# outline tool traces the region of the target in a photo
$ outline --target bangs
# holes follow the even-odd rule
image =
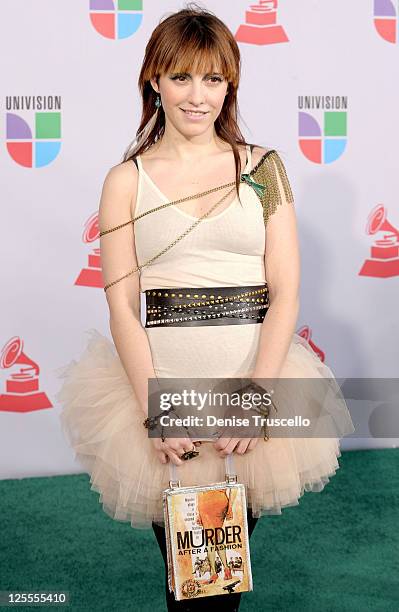
[[[199,32],[197,29],[192,32],[186,30],[181,38],[175,38],[171,40],[161,62],[157,65],[160,73],[191,73],[206,74],[217,73],[221,74],[229,81],[235,82],[239,79],[236,73],[236,65],[229,46],[224,47],[223,41],[218,40],[210,30]]]

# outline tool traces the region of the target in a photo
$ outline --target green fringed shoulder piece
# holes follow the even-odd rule
[[[286,171],[283,163],[277,151],[272,149],[266,152],[251,171],[247,174],[241,174],[241,181],[245,182],[252,187],[258,196],[262,205],[264,222],[266,224],[268,219],[276,210],[278,205],[283,203],[283,195],[289,203],[294,203],[294,198]],[[280,179],[282,184],[284,193],[282,194],[279,186],[277,175]]]

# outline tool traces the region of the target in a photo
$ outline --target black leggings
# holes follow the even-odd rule
[[[209,609],[209,606],[216,606],[219,612],[234,612],[238,611],[242,593],[235,593],[227,595],[217,595],[190,600],[176,601],[174,594],[169,592],[167,573],[167,555],[166,548],[165,529],[153,522],[152,525],[164,562],[165,568],[165,593],[167,608],[168,612],[173,611],[188,612]],[[258,519],[252,516],[252,512],[249,507],[247,510],[248,530],[249,537],[251,537],[253,531],[257,523]]]

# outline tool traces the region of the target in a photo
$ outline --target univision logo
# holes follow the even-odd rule
[[[377,31],[382,38],[388,42],[395,44],[398,42],[398,26],[399,22],[398,18],[399,10],[397,3],[392,0],[374,0],[374,24]]]
[[[31,111],[29,121],[21,116],[22,113],[6,112],[6,144],[9,155],[19,165],[30,168],[47,166],[57,157],[61,147],[61,96],[6,96],[6,110]]]
[[[92,24],[98,33],[107,38],[112,39],[120,39],[127,38],[134,34],[140,26],[142,21],[142,16],[143,4],[142,0],[111,0],[90,0],[90,19]]]
[[[298,117],[299,146],[302,152],[309,161],[320,164],[332,163],[341,157],[346,147],[347,139],[347,96],[298,96],[298,103],[299,110]],[[312,114],[300,109],[313,110]]]

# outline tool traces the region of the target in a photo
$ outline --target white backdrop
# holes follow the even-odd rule
[[[140,116],[140,101],[136,84],[146,42],[162,16],[184,7],[184,2],[121,0],[118,12],[109,0],[79,1],[25,0],[24,4],[3,0],[1,26],[1,166],[2,216],[1,253],[2,291],[0,395],[0,478],[68,473],[81,470],[63,437],[54,396],[60,385],[54,370],[80,355],[87,339],[84,331],[93,327],[109,337],[108,312],[99,269],[96,217],[103,180],[109,168],[121,161],[123,151],[135,135]],[[257,2],[263,13],[250,10],[250,0],[208,1],[201,2],[225,21],[239,41],[243,66],[239,95],[240,125],[248,141],[277,149],[285,163],[295,196],[302,252],[301,308],[297,330],[307,333],[337,377],[398,377],[398,331],[397,314],[399,263],[398,156],[399,127],[398,44],[398,4],[391,0],[279,0],[276,13],[271,10],[273,2]],[[342,448],[398,446],[398,439],[364,437],[343,439]],[[367,429],[370,411],[366,403],[353,407]],[[366,225],[373,210],[375,234],[366,233]],[[269,25],[250,25],[255,13]],[[346,107],[335,109],[328,104],[337,99]],[[368,275],[358,274],[367,259]],[[320,160],[313,156],[324,150]],[[325,114],[337,110],[339,115]]]

